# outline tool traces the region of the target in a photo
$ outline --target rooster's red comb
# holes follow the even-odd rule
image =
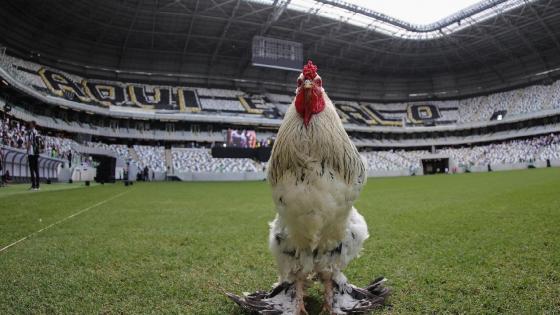
[[[317,74],[317,66],[313,64],[313,63],[310,59],[307,64],[303,67],[303,72],[302,70],[305,79],[311,80],[314,79]]]

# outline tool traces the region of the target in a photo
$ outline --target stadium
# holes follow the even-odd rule
[[[560,0],[371,1],[331,0],[139,0],[99,1],[7,0],[0,3],[0,307],[1,314],[312,314],[503,314],[560,314]],[[303,262],[292,278],[282,276],[282,258],[297,265],[305,254],[303,241],[295,245],[296,235],[311,233],[315,225],[301,219],[332,205],[347,212],[336,221],[356,245],[341,238],[324,249],[324,256],[344,258],[344,283],[331,266],[305,279]],[[309,257],[319,269],[323,236],[309,239]],[[280,233],[272,231],[298,207],[304,212]],[[363,239],[353,226],[353,213],[367,223]],[[392,294],[371,289],[379,275]],[[290,303],[275,300],[282,284]],[[315,280],[302,297],[299,282]],[[351,294],[352,304],[336,297]],[[336,222],[325,219],[325,230]],[[279,286],[264,294],[277,281]]]

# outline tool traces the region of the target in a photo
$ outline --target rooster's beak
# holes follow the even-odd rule
[[[305,80],[303,84],[303,88],[306,89],[311,89],[313,86],[313,82],[310,80]]]

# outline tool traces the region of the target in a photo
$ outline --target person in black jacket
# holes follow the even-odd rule
[[[39,175],[39,156],[41,149],[41,139],[39,133],[36,129],[36,124],[34,120],[29,123],[29,129],[27,133],[27,151],[32,185],[30,189],[35,190],[39,190],[39,185],[40,180]]]
[[[3,187],[4,185],[4,177],[3,172],[4,166],[4,162],[2,150],[0,147],[0,173],[1,177],[0,180],[0,187]]]

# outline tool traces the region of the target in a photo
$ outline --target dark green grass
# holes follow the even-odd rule
[[[10,185],[0,187],[0,198],[12,195],[26,193],[32,193],[29,190],[30,186],[29,184],[8,184]],[[54,191],[81,188],[85,186],[84,183],[62,184],[41,184],[40,190],[39,192],[50,192]],[[94,186],[99,185],[96,183],[92,183],[89,185]],[[33,192],[33,193],[37,193],[37,192]]]
[[[238,314],[239,310],[225,298],[222,291],[242,292],[268,288],[276,279],[274,262],[267,248],[267,224],[274,216],[269,187],[264,182],[245,183],[170,183],[138,184],[128,188],[121,185],[108,185],[85,188],[11,194],[0,191],[0,248],[80,210],[123,192],[127,193],[40,233],[0,253],[0,314],[150,314]],[[355,284],[364,285],[378,275],[384,274],[393,288],[392,309],[382,312],[398,314],[434,313],[469,314],[560,314],[560,168],[522,171],[448,176],[414,177],[370,180],[356,206],[369,223],[371,237],[365,244],[363,255],[349,266],[345,273]],[[308,301],[311,315],[320,308],[319,288],[314,288]]]

